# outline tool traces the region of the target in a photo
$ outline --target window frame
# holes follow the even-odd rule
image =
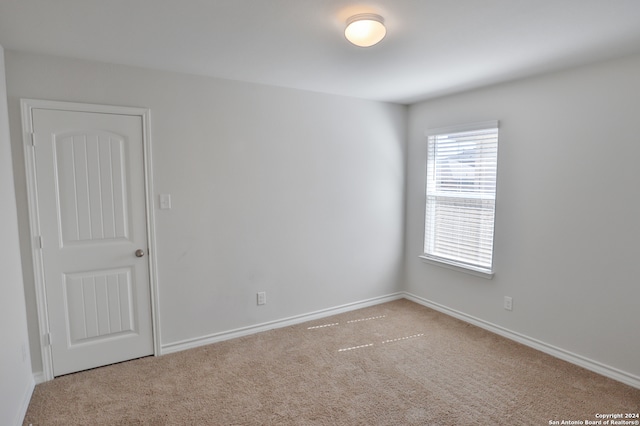
[[[498,120],[487,121],[458,125],[428,129],[425,133],[427,140],[427,154],[425,160],[424,200],[423,231],[422,244],[423,242],[422,253],[419,257],[423,262],[481,277],[489,279],[493,278],[495,272],[494,268],[495,260],[495,235],[496,215],[497,193],[497,168],[498,156],[497,152],[499,139],[499,132],[500,124]],[[484,267],[463,262],[448,258],[426,253],[426,242],[427,244],[426,231],[427,215],[429,207],[428,202],[428,178],[427,178],[429,159],[429,138],[434,136],[476,131],[485,130],[489,130],[494,129],[497,131],[496,154],[495,191],[493,195],[493,224],[491,244],[491,264],[489,268]],[[461,197],[461,201],[472,197]]]

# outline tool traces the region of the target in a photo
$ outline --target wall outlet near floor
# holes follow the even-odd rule
[[[266,304],[266,292],[258,292],[257,295],[257,305],[262,305]]]
[[[507,310],[512,311],[513,309],[513,301],[512,297],[506,296],[504,298],[504,309]]]

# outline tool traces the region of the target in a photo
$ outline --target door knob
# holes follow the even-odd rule
[[[135,251],[135,256],[138,257],[143,257],[144,255],[144,250],[140,249],[139,249]]]

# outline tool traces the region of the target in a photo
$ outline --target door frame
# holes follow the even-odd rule
[[[146,219],[148,254],[152,333],[154,357],[160,355],[160,340],[159,301],[158,296],[156,247],[152,168],[150,121],[150,109],[146,108],[65,102],[33,99],[20,99],[21,113],[28,203],[30,248],[32,257],[41,354],[43,368],[42,381],[53,380],[53,363],[50,339],[50,331],[45,286],[44,271],[40,235],[40,226],[37,196],[35,157],[35,148],[33,144],[33,109],[41,109],[137,116],[142,119],[143,166],[144,170]]]

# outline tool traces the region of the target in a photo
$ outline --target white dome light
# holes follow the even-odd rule
[[[360,47],[370,47],[380,42],[386,36],[386,29],[384,25],[384,20],[381,16],[374,14],[366,13],[352,16],[347,21],[347,26],[345,30],[345,37],[353,44]]]

